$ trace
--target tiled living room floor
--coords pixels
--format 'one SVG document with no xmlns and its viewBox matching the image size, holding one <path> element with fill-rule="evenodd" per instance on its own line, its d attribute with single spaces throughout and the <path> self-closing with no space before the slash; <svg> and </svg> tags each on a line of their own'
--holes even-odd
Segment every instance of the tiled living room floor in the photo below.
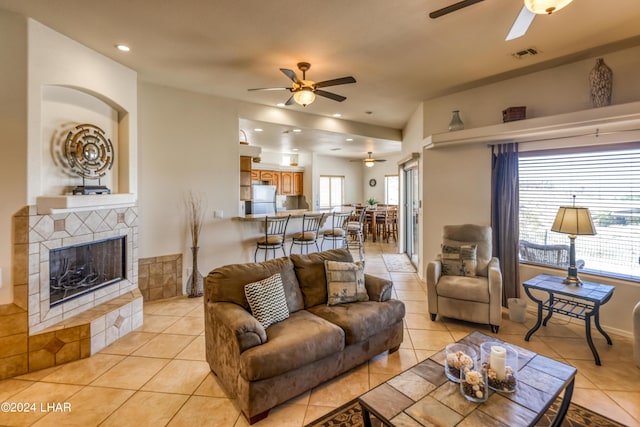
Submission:
<svg viewBox="0 0 640 427">
<path fill-rule="evenodd" d="M 247 426 L 246 422 L 218 384 L 205 361 L 203 300 L 183 297 L 145 304 L 144 326 L 88 359 L 6 380 L 0 382 L 0 402 L 37 402 L 37 412 L 19 414 L 0 412 L 0 425 L 72 426 Z M 359 395 L 474 330 L 490 334 L 488 326 L 470 324 L 451 320 L 431 322 L 426 311 L 426 289 L 415 273 L 389 273 L 380 254 L 396 252 L 393 244 L 367 243 L 365 255 L 367 272 L 392 279 L 397 297 L 405 302 L 407 311 L 404 343 L 399 351 L 391 355 L 384 353 L 367 363 L 272 410 L 270 416 L 254 426 L 302 426 Z M 610 347 L 595 333 L 595 342 L 603 362 L 601 367 L 596 366 L 585 340 L 583 324 L 556 320 L 537 331 L 529 343 L 524 341 L 525 332 L 535 323 L 530 313 L 525 324 L 511 322 L 505 310 L 499 338 L 576 366 L 578 373 L 573 401 L 630 426 L 640 426 L 640 371 L 632 362 L 632 344 L 629 338 L 612 335 L 614 345 Z M 40 411 L 40 402 L 70 402 L 72 411 L 60 413 Z"/>
</svg>

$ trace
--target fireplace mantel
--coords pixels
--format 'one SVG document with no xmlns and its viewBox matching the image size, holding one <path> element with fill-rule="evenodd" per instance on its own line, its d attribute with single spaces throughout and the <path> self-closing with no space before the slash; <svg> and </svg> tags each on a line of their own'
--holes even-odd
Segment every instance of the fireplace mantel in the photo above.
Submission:
<svg viewBox="0 0 640 427">
<path fill-rule="evenodd" d="M 130 207 L 135 205 L 137 198 L 136 194 L 128 193 L 120 194 L 106 194 L 84 195 L 43 196 L 37 197 L 36 205 L 38 215 L 46 215 L 76 211 L 89 210 L 108 208 Z"/>
</svg>

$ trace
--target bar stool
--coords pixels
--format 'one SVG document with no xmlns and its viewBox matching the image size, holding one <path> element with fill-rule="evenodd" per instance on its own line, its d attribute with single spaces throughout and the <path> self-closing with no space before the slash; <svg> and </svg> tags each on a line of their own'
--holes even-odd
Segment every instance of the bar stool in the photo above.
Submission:
<svg viewBox="0 0 640 427">
<path fill-rule="evenodd" d="M 343 246 L 347 246 L 346 237 L 347 239 L 347 229 L 348 221 L 352 214 L 352 212 L 344 213 L 336 212 L 332 212 L 332 228 L 325 230 L 322 234 L 322 242 L 319 248 L 323 249 L 323 247 L 325 240 L 330 240 L 332 243 L 332 248 L 335 249 L 336 247 L 336 241 L 341 241 Z"/>
<path fill-rule="evenodd" d="M 350 249 L 357 248 L 359 251 L 360 259 L 363 259 L 364 247 L 364 238 L 363 236 L 365 224 L 364 225 L 364 221 L 367 211 L 364 207 L 359 210 L 359 213 L 356 209 L 356 220 L 349 221 L 347 225 L 347 234 L 348 232 L 347 247 Z"/>
<path fill-rule="evenodd" d="M 266 261 L 269 248 L 273 250 L 273 257 L 276 258 L 276 249 L 282 249 L 284 256 L 286 256 L 285 248 L 284 247 L 286 229 L 291 215 L 285 216 L 287 217 L 281 216 L 276 217 L 270 216 L 265 217 L 265 222 L 264 227 L 265 231 L 265 235 L 257 239 L 257 246 L 254 255 L 254 261 L 257 261 L 257 256 L 258 250 L 265 250 L 264 260 Z"/>
<path fill-rule="evenodd" d="M 302 254 L 302 248 L 304 248 L 306 253 L 308 253 L 308 247 L 314 243 L 318 252 L 320 250 L 317 243 L 318 233 L 322 220 L 324 217 L 324 213 L 320 214 L 304 214 L 302 221 L 302 228 L 301 232 L 295 233 L 293 236 L 292 243 L 290 249 L 290 254 L 292 253 L 294 244 L 302 246 L 300 251 Z"/>
</svg>

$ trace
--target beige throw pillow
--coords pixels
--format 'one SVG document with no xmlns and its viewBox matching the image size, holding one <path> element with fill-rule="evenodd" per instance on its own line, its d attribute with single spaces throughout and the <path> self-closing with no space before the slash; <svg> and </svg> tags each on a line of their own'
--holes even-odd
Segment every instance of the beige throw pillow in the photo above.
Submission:
<svg viewBox="0 0 640 427">
<path fill-rule="evenodd" d="M 266 330 L 271 324 L 279 322 L 288 318 L 289 313 L 280 272 L 273 275 L 260 281 L 247 284 L 244 288 L 246 297 L 250 306 L 252 314 Z"/>
<path fill-rule="evenodd" d="M 477 268 L 477 257 L 476 255 L 477 245 L 465 245 L 457 246 L 443 245 L 441 258 L 442 264 L 442 274 L 449 275 L 475 277 Z"/>
<path fill-rule="evenodd" d="M 327 303 L 329 306 L 344 303 L 362 301 L 368 301 L 369 299 L 365 286 L 364 279 L 364 265 L 361 261 L 355 262 L 341 262 L 325 260 L 325 268 L 328 298 Z"/>
</svg>

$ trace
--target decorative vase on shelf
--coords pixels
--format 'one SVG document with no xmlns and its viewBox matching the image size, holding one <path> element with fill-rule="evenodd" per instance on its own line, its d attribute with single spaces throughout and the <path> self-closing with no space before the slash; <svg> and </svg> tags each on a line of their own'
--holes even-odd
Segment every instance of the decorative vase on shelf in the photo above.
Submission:
<svg viewBox="0 0 640 427">
<path fill-rule="evenodd" d="M 449 131 L 454 131 L 463 130 L 464 128 L 464 124 L 461 119 L 459 114 L 459 110 L 454 110 L 452 113 L 453 115 L 448 127 Z"/>
<path fill-rule="evenodd" d="M 612 85 L 612 70 L 604 62 L 603 58 L 598 58 L 594 67 L 590 72 L 589 76 L 591 100 L 593 107 L 601 107 L 611 105 Z"/>
<path fill-rule="evenodd" d="M 199 247 L 191 247 L 192 255 L 192 272 L 187 281 L 186 290 L 187 288 L 187 294 L 189 298 L 199 297 L 203 296 L 203 278 L 202 274 L 198 271 L 198 264 L 197 260 Z"/>
</svg>

